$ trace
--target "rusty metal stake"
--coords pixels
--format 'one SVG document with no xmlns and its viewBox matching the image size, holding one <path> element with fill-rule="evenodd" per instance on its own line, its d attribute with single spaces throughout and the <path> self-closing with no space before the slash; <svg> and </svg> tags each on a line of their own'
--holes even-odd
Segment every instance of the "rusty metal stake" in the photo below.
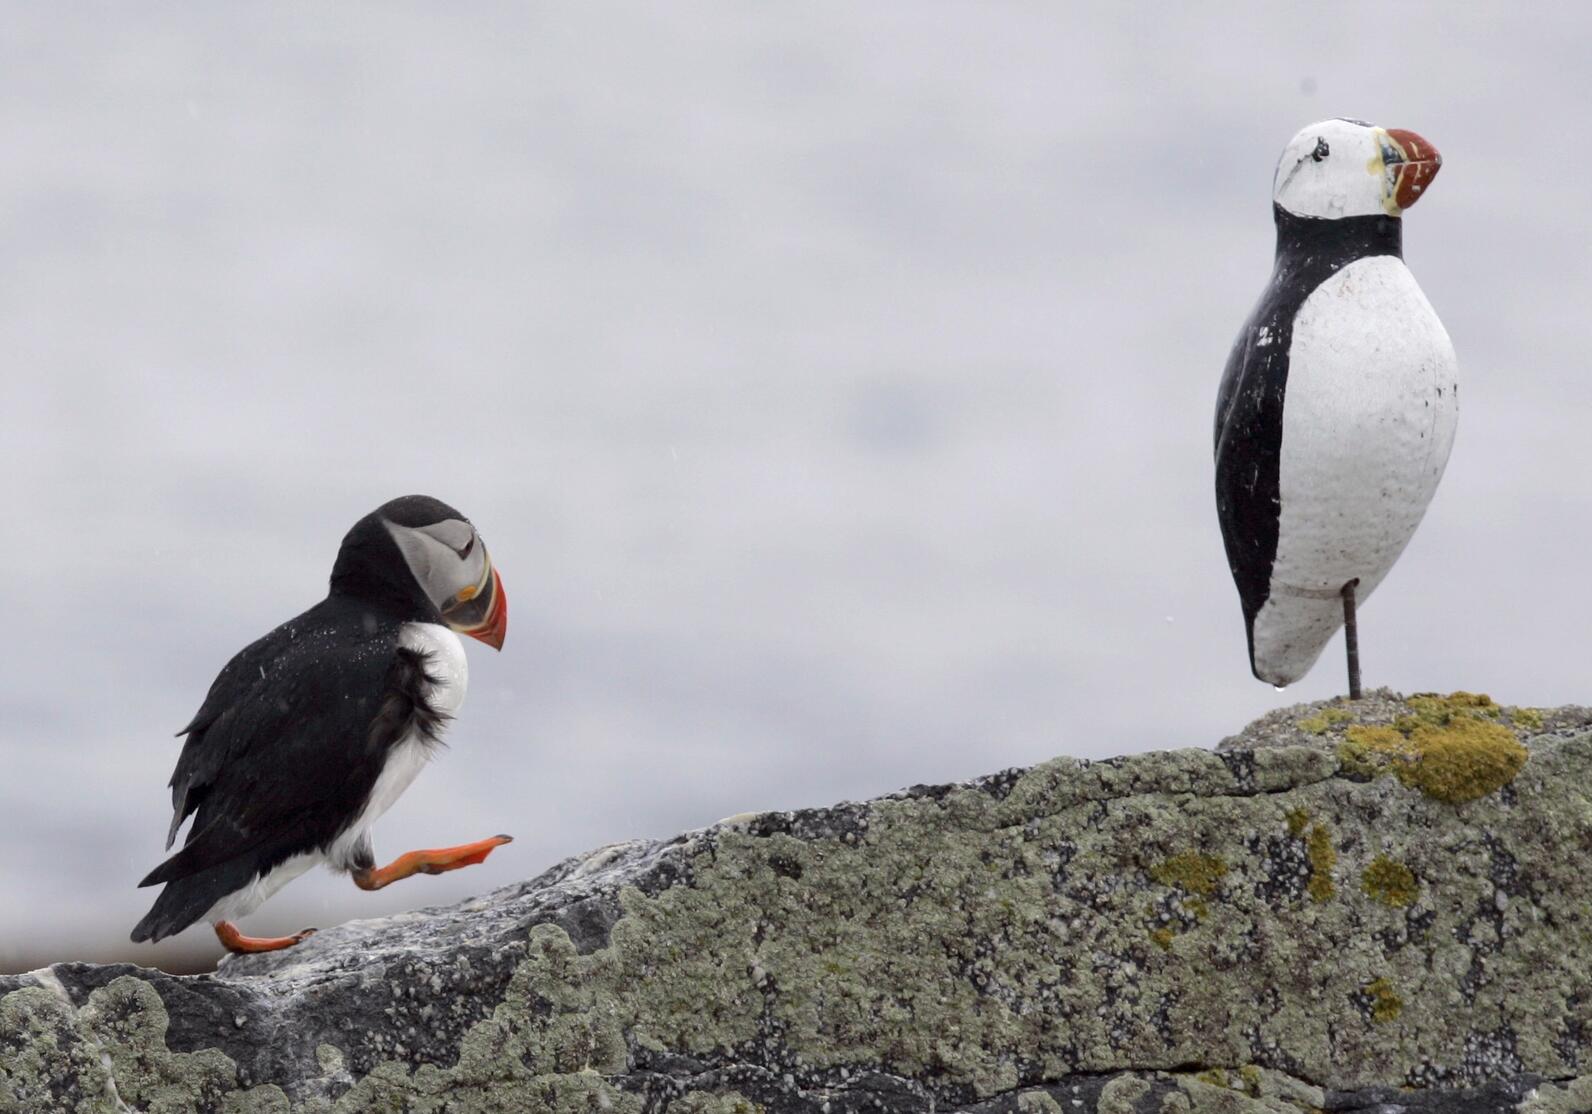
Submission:
<svg viewBox="0 0 1592 1114">
<path fill-rule="evenodd" d="M 1355 591 L 1359 582 L 1358 577 L 1344 584 L 1341 590 L 1344 610 L 1344 624 L 1348 674 L 1349 696 L 1350 700 L 1359 700 L 1362 696 L 1359 654 Z"/>
</svg>

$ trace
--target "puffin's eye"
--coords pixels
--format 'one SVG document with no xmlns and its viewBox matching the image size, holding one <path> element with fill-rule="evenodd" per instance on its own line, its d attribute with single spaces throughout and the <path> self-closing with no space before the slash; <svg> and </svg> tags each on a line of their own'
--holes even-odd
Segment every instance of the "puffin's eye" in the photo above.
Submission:
<svg viewBox="0 0 1592 1114">
<path fill-rule="evenodd" d="M 1310 156 L 1314 161 L 1318 163 L 1328 157 L 1330 153 L 1330 149 L 1326 141 L 1322 138 L 1318 137 L 1317 142 Z"/>
</svg>

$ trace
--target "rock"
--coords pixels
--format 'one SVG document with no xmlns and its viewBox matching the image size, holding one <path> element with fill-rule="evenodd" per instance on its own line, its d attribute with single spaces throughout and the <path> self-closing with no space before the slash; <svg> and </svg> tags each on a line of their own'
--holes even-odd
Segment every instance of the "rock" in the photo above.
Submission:
<svg viewBox="0 0 1592 1114">
<path fill-rule="evenodd" d="M 666 842 L 619 844 L 561 864 L 541 877 L 459 905 L 329 928 L 290 951 L 227 960 L 214 975 L 175 977 L 144 968 L 66 963 L 0 981 L 0 1111 L 667 1111 L 673 1114 L 940 1110 L 985 1114 L 1364 1111 L 1586 1111 L 1592 1090 L 1592 712 L 1503 709 L 1481 696 L 1399 698 L 1382 691 L 1361 702 L 1300 706 L 1253 724 L 1222 750 L 1158 752 L 1092 763 L 1070 759 L 827 809 L 742 816 Z"/>
</svg>

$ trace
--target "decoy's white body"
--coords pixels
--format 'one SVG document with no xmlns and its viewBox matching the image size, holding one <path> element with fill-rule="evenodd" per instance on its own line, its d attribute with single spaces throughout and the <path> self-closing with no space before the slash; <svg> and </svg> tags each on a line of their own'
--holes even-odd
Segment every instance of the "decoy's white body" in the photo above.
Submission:
<svg viewBox="0 0 1592 1114">
<path fill-rule="evenodd" d="M 1302 129 L 1282 155 L 1273 192 L 1279 249 L 1272 281 L 1232 349 L 1219 397 L 1216 419 L 1217 503 L 1229 560 L 1244 607 L 1254 674 L 1280 686 L 1303 677 L 1344 620 L 1343 586 L 1357 580 L 1355 600 L 1363 601 L 1385 577 L 1415 531 L 1441 479 L 1455 435 L 1458 409 L 1457 361 L 1448 335 L 1401 257 L 1401 213 L 1419 197 L 1440 164 L 1434 149 L 1417 135 L 1337 119 Z"/>
</svg>

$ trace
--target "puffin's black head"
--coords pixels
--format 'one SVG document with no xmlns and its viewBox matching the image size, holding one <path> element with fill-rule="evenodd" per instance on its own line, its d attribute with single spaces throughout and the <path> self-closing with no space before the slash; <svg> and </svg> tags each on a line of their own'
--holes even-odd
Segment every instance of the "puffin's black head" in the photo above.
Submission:
<svg viewBox="0 0 1592 1114">
<path fill-rule="evenodd" d="M 357 522 L 343 540 L 331 577 L 331 592 L 382 608 L 404 620 L 438 622 L 500 650 L 507 630 L 507 606 L 503 585 L 479 536 L 468 519 L 448 505 L 430 497 L 415 495 L 393 499 Z"/>
</svg>

